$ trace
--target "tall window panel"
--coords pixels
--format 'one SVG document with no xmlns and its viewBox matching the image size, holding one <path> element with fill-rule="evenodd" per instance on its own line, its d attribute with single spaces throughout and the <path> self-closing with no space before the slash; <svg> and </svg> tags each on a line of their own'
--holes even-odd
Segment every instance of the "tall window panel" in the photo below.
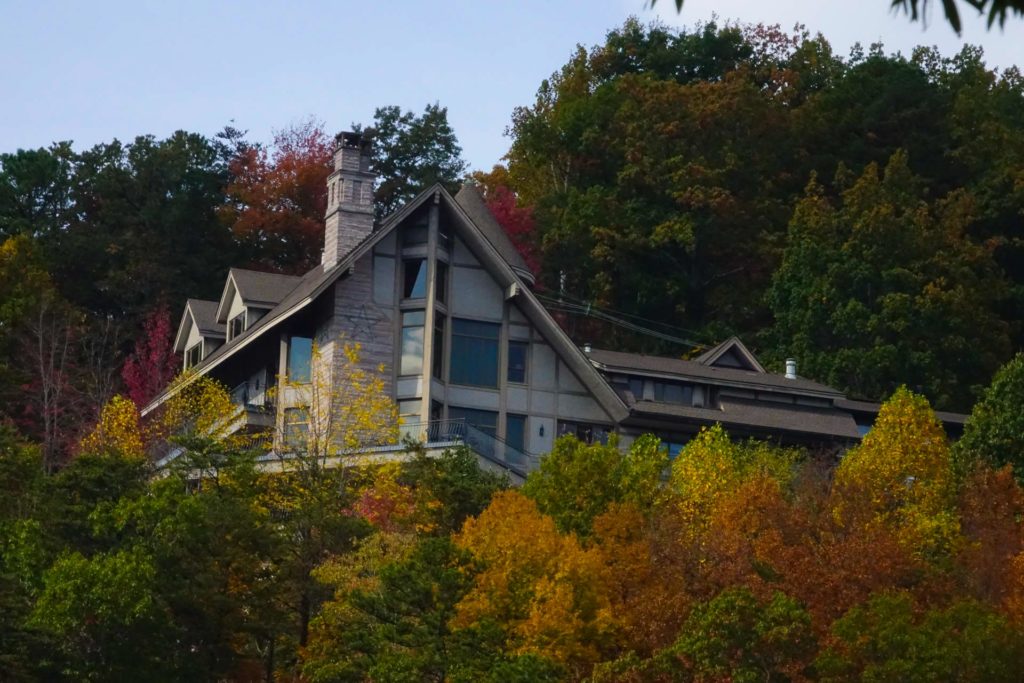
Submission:
<svg viewBox="0 0 1024 683">
<path fill-rule="evenodd" d="M 402 314 L 402 325 L 400 375 L 410 375 L 421 374 L 423 367 L 424 333 L 425 312 L 419 309 L 418 311 L 407 311 Z"/>
<path fill-rule="evenodd" d="M 452 318 L 451 348 L 449 370 L 450 381 L 455 384 L 496 388 L 498 384 L 498 369 L 500 324 Z"/>
<path fill-rule="evenodd" d="M 288 381 L 298 383 L 307 383 L 311 381 L 312 348 L 312 338 L 294 336 L 290 338 L 288 349 L 288 362 L 287 373 Z"/>
<path fill-rule="evenodd" d="M 529 346 L 527 342 L 515 341 L 510 341 L 508 349 L 507 372 L 507 379 L 509 383 L 525 384 L 527 379 L 527 358 Z"/>
<path fill-rule="evenodd" d="M 507 414 L 506 419 L 506 436 L 505 440 L 508 445 L 521 452 L 525 452 L 525 441 L 527 417 L 525 415 Z"/>
<path fill-rule="evenodd" d="M 435 313 L 434 321 L 433 340 L 432 363 L 432 376 L 443 381 L 444 360 L 445 356 L 444 351 L 446 319 L 444 315 L 440 313 Z"/>
</svg>

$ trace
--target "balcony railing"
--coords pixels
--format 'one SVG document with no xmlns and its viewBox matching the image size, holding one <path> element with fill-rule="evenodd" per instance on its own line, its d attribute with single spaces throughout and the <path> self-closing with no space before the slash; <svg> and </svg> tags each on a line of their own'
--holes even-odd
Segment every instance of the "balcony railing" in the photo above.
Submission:
<svg viewBox="0 0 1024 683">
<path fill-rule="evenodd" d="M 409 449 L 409 441 L 431 451 L 465 445 L 485 460 L 501 469 L 522 477 L 537 466 L 539 458 L 509 444 L 503 440 L 487 433 L 461 419 L 448 420 L 436 420 L 423 423 L 407 423 L 400 427 L 401 442 L 397 443 L 368 444 L 352 452 L 351 455 L 401 452 Z M 254 435 L 250 447 L 267 452 L 261 459 L 289 458 L 288 452 L 276 452 L 274 435 L 270 432 Z"/>
</svg>

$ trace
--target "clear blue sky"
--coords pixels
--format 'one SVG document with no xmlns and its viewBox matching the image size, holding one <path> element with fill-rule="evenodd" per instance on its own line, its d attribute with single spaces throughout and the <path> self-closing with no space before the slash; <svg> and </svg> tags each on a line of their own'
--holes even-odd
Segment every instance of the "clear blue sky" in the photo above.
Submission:
<svg viewBox="0 0 1024 683">
<path fill-rule="evenodd" d="M 486 169 L 499 160 L 509 145 L 503 134 L 514 106 L 530 103 L 541 80 L 564 63 L 576 44 L 593 45 L 631 14 L 654 20 L 643 0 L 504 0 L 452 0 L 445 2 L 295 0 L 291 2 L 233 2 L 212 0 L 59 2 L 0 0 L 0 151 L 43 146 L 55 140 L 72 139 L 78 148 L 146 133 L 164 136 L 179 128 L 211 135 L 232 120 L 255 140 L 269 141 L 273 130 L 312 115 L 324 121 L 329 130 L 341 130 L 354 121 L 369 122 L 375 107 L 392 103 L 419 111 L 427 101 L 444 104 L 471 166 Z M 843 55 L 852 43 L 884 42 L 889 49 L 907 52 L 917 43 L 936 44 L 947 54 L 956 51 L 961 43 L 938 15 L 926 29 L 888 11 L 888 0 L 687 0 L 682 16 L 676 14 L 672 0 L 660 0 L 657 16 L 669 23 L 688 26 L 717 12 L 721 19 L 776 23 L 788 28 L 798 21 L 824 34 Z M 981 22 L 969 20 L 964 39 L 984 45 L 990 66 L 1024 63 L 1024 22 L 1010 20 L 1005 31 L 984 31 Z"/>
</svg>

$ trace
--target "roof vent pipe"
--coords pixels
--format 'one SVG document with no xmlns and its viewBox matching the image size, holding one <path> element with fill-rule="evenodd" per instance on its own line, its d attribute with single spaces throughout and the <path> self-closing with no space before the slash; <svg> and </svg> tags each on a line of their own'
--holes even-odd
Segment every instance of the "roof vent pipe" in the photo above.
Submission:
<svg viewBox="0 0 1024 683">
<path fill-rule="evenodd" d="M 592 348 L 591 344 L 588 342 L 583 344 L 583 352 L 588 355 L 590 355 Z"/>
<path fill-rule="evenodd" d="M 786 370 L 785 371 L 785 379 L 797 379 L 797 363 L 795 359 L 789 357 L 785 363 Z"/>
</svg>

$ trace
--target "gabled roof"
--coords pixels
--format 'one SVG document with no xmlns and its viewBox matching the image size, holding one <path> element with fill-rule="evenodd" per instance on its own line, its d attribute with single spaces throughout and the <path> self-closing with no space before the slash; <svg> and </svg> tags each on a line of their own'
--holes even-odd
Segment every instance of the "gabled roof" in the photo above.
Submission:
<svg viewBox="0 0 1024 683">
<path fill-rule="evenodd" d="M 225 326 L 216 321 L 217 302 L 197 299 L 188 299 L 178 330 L 175 340 L 174 349 L 177 354 L 186 351 L 184 347 L 187 342 L 189 323 L 195 326 L 202 337 L 220 339 L 225 338 Z"/>
<path fill-rule="evenodd" d="M 737 337 L 733 336 L 710 349 L 693 360 L 706 366 L 744 369 L 760 373 L 766 373 L 765 369 L 757 359 Z"/>
<path fill-rule="evenodd" d="M 485 201 L 479 189 L 474 182 L 466 182 L 455 196 L 455 200 L 475 225 L 484 235 L 502 258 L 507 262 L 518 275 L 532 285 L 535 281 L 535 276 L 529 268 L 519 251 L 486 205 Z"/>
<path fill-rule="evenodd" d="M 459 236 L 476 257 L 506 291 L 515 283 L 516 301 L 520 309 L 613 420 L 619 421 L 629 414 L 626 405 L 584 355 L 557 324 L 524 283 L 520 274 L 499 250 L 503 231 L 489 233 L 477 225 L 461 203 L 456 201 L 439 183 L 427 189 L 390 216 L 334 266 L 326 271 L 319 265 L 302 277 L 270 311 L 228 344 L 221 346 L 194 368 L 196 374 L 204 374 L 269 330 L 309 304 L 338 279 L 348 273 L 350 268 L 424 203 L 434 198 L 449 210 L 458 223 Z M 144 415 L 168 398 L 169 393 L 163 391 L 143 411 Z M 522 258 L 505 235 L 506 242 L 502 250 L 514 255 L 522 264 Z M 461 195 L 468 206 L 480 208 L 470 194 Z M 232 269 L 228 284 L 234 286 L 238 269 Z M 185 386 L 179 382 L 175 389 Z M 474 189 L 477 199 L 480 193 Z M 223 296 L 220 308 L 224 308 Z"/>
<path fill-rule="evenodd" d="M 277 305 L 303 280 L 303 276 L 297 276 L 263 272 L 236 268 L 231 268 L 217 309 L 217 320 L 225 324 L 235 291 L 246 305 L 259 308 L 271 309 Z"/>
<path fill-rule="evenodd" d="M 592 349 L 589 355 L 591 362 L 602 371 L 632 373 L 669 379 L 681 379 L 743 388 L 820 396 L 831 398 L 841 398 L 844 394 L 832 388 L 806 379 L 788 379 L 783 376 L 769 373 L 706 365 L 702 362 L 597 349 Z"/>
</svg>

